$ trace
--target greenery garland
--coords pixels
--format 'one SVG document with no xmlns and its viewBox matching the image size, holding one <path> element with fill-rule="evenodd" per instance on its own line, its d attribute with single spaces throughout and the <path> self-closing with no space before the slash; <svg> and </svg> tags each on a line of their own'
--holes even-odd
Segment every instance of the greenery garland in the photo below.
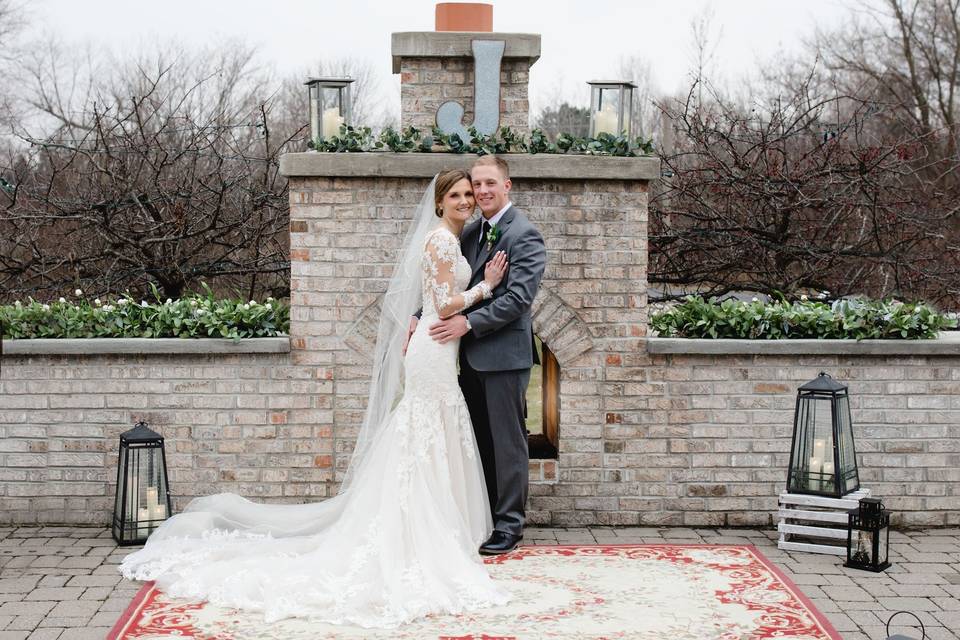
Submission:
<svg viewBox="0 0 960 640">
<path fill-rule="evenodd" d="M 561 134 L 552 143 L 541 129 L 533 129 L 529 141 L 508 127 L 502 127 L 495 135 L 482 135 L 473 127 L 469 127 L 470 141 L 465 141 L 457 134 L 445 134 L 435 126 L 427 136 L 415 127 L 408 127 L 399 132 L 390 127 L 384 128 L 376 137 L 370 127 L 357 127 L 341 125 L 339 135 L 308 141 L 309 148 L 323 152 L 370 152 L 387 150 L 395 153 L 418 152 L 422 153 L 439 152 L 480 155 L 514 153 L 547 154 L 578 154 L 629 157 L 652 154 L 654 150 L 652 139 L 644 140 L 638 137 L 633 141 L 624 136 L 601 133 L 597 137 L 582 138 L 566 133 Z"/>
<path fill-rule="evenodd" d="M 874 300 L 863 298 L 842 299 L 831 302 L 809 300 L 804 296 L 793 302 L 783 299 L 764 303 L 754 297 L 753 301 L 705 299 L 691 295 L 683 302 L 665 311 L 653 314 L 650 319 L 651 328 L 661 337 L 698 338 L 775 339 L 935 339 L 942 329 L 957 328 L 957 320 L 940 313 L 926 303 L 906 303 L 895 300 Z"/>
</svg>

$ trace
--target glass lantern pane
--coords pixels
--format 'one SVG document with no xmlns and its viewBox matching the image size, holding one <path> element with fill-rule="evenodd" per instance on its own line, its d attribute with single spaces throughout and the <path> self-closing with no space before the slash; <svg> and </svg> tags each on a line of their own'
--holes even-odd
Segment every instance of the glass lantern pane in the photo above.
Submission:
<svg viewBox="0 0 960 640">
<path fill-rule="evenodd" d="M 869 531 L 858 530 L 854 532 L 856 539 L 856 543 L 851 558 L 852 562 L 862 565 L 868 565 L 872 564 L 873 550 L 873 533 Z"/>
<path fill-rule="evenodd" d="M 881 565 L 887 562 L 889 527 L 884 527 L 879 530 L 878 535 L 877 564 Z"/>
<path fill-rule="evenodd" d="M 340 88 L 324 87 L 322 90 L 322 103 L 321 116 L 323 137 L 328 138 L 339 135 L 340 131 L 340 127 L 344 122 L 343 111 L 343 107 Z"/>
<path fill-rule="evenodd" d="M 840 396 L 836 402 L 838 429 L 838 456 L 840 463 L 840 476 L 842 493 L 846 494 L 857 489 L 859 484 L 850 414 L 849 396 Z"/>
<path fill-rule="evenodd" d="M 619 134 L 619 129 L 618 122 L 620 107 L 620 92 L 618 88 L 599 88 L 597 91 L 597 100 L 594 106 L 594 128 L 593 135 L 595 136 L 601 133 L 608 133 L 614 135 Z"/>
<path fill-rule="evenodd" d="M 635 105 L 633 99 L 633 87 L 626 86 L 623 93 L 625 107 L 621 131 L 629 138 L 634 135 L 634 129 Z"/>
<path fill-rule="evenodd" d="M 155 447 L 140 447 L 129 450 L 126 495 L 126 516 L 124 527 L 129 538 L 144 538 L 167 517 L 166 488 L 163 476 L 163 467 L 160 449 Z"/>
<path fill-rule="evenodd" d="M 794 466 L 793 473 L 796 487 L 802 490 L 818 492 L 832 492 L 835 469 L 833 459 L 833 436 L 831 402 L 830 398 L 811 396 L 803 396 L 799 403 L 793 455 Z"/>
<path fill-rule="evenodd" d="M 310 130 L 311 140 L 315 140 L 321 135 L 320 122 L 320 114 L 322 110 L 320 102 L 320 91 L 318 83 L 308 84 L 309 106 Z"/>
</svg>

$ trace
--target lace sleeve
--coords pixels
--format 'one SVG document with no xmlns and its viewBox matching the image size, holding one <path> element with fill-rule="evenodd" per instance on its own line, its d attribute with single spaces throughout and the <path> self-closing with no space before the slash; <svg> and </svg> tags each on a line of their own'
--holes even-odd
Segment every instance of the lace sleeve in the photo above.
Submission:
<svg viewBox="0 0 960 640">
<path fill-rule="evenodd" d="M 492 291 L 485 281 L 460 294 L 454 294 L 455 286 L 455 268 L 460 255 L 459 243 L 453 234 L 445 231 L 437 231 L 429 237 L 425 248 L 423 264 L 426 278 L 426 284 L 430 291 L 438 316 L 443 319 L 450 317 L 484 299 L 492 297 Z"/>
</svg>

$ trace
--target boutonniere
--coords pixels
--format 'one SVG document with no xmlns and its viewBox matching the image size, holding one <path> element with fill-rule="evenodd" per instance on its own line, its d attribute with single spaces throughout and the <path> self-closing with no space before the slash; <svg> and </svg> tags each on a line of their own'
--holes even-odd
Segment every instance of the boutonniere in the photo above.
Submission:
<svg viewBox="0 0 960 640">
<path fill-rule="evenodd" d="M 488 230 L 486 236 L 486 250 L 489 252 L 500 237 L 500 229 L 496 224 L 492 224 Z"/>
</svg>

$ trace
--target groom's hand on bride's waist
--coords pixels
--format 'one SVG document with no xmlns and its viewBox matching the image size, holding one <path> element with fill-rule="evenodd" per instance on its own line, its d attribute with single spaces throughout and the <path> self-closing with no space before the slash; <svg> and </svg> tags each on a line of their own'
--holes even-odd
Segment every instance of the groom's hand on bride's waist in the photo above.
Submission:
<svg viewBox="0 0 960 640">
<path fill-rule="evenodd" d="M 461 337 L 469 332 L 466 317 L 458 314 L 447 319 L 438 321 L 429 327 L 429 336 L 442 344 Z"/>
</svg>

